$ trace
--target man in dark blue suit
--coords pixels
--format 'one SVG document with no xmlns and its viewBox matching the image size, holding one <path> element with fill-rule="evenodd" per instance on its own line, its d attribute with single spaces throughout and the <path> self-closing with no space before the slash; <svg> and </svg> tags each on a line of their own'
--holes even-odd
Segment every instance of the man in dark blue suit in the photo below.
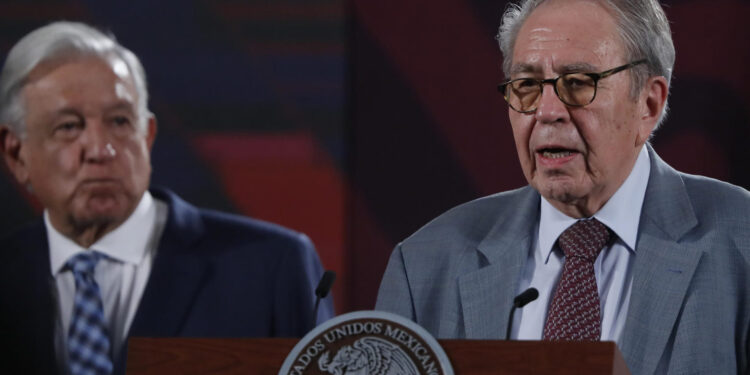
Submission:
<svg viewBox="0 0 750 375">
<path fill-rule="evenodd" d="M 38 198 L 44 207 L 44 219 L 0 241 L 0 373 L 81 374 L 123 373 L 128 336 L 246 337 L 301 337 L 317 323 L 313 318 L 314 287 L 323 272 L 318 257 L 308 237 L 269 223 L 194 207 L 167 190 L 148 189 L 151 170 L 150 152 L 156 133 L 156 120 L 148 109 L 145 76 L 137 57 L 110 37 L 82 23 L 57 22 L 33 31 L 12 47 L 0 76 L 0 148 L 11 173 Z M 317 322 L 333 316 L 331 299 L 326 300 L 317 316 Z"/>
</svg>

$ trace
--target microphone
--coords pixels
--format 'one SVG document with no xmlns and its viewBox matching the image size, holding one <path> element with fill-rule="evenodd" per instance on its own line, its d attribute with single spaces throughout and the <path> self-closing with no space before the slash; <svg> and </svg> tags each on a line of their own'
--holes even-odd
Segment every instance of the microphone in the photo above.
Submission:
<svg viewBox="0 0 750 375">
<path fill-rule="evenodd" d="M 513 302 L 513 306 L 511 310 L 507 326 L 506 335 L 506 340 L 510 340 L 511 330 L 513 321 L 514 313 L 517 308 L 521 308 L 538 298 L 539 294 L 537 288 L 530 287 L 520 294 L 514 298 Z"/>
<path fill-rule="evenodd" d="M 323 274 L 315 290 L 316 299 L 313 312 L 313 317 L 312 322 L 315 327 L 317 320 L 317 314 L 319 306 L 320 300 L 328 295 L 336 278 L 336 273 L 330 270 L 326 270 Z"/>
</svg>

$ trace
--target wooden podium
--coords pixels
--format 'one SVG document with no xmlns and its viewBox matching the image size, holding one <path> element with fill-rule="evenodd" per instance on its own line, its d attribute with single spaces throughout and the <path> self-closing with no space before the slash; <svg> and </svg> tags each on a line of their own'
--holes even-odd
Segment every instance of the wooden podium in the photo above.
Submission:
<svg viewBox="0 0 750 375">
<path fill-rule="evenodd" d="M 438 340 L 450 359 L 455 375 L 480 374 L 610 374 L 625 375 L 630 374 L 621 355 L 614 342 L 575 343 L 558 343 L 530 341 L 458 340 Z M 204 338 L 129 338 L 127 375 L 199 374 L 277 374 L 284 360 L 298 340 L 294 339 L 226 339 Z"/>
</svg>

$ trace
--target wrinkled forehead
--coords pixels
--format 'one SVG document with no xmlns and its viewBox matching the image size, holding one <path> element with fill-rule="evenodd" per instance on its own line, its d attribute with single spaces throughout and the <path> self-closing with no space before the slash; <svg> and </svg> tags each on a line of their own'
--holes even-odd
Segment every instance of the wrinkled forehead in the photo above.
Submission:
<svg viewBox="0 0 750 375">
<path fill-rule="evenodd" d="M 44 60 L 31 70 L 23 84 L 22 90 L 23 104 L 27 110 L 32 103 L 26 101 L 38 99 L 38 95 L 32 96 L 28 95 L 30 89 L 34 88 L 37 93 L 47 92 L 46 97 L 60 96 L 59 101 L 63 102 L 62 97 L 67 92 L 76 92 L 81 93 L 95 89 L 101 94 L 88 98 L 92 100 L 105 100 L 104 93 L 111 91 L 114 97 L 132 103 L 136 108 L 139 94 L 134 77 L 127 65 L 122 59 L 114 55 L 108 55 L 104 56 L 87 54 L 77 54 Z"/>
<path fill-rule="evenodd" d="M 551 0 L 542 4 L 531 13 L 519 30 L 514 47 L 510 74 L 521 72 L 540 72 L 549 70 L 561 73 L 572 70 L 600 70 L 624 59 L 624 50 L 615 20 L 606 7 L 599 2 L 584 0 Z"/>
<path fill-rule="evenodd" d="M 98 111 L 110 111 L 116 109 L 126 109 L 137 114 L 139 109 L 137 91 L 130 74 L 117 60 L 96 58 L 85 58 L 51 61 L 40 65 L 32 71 L 30 78 L 23 88 L 22 95 L 22 103 L 28 122 L 32 119 L 49 119 L 64 113 L 99 113 Z"/>
</svg>

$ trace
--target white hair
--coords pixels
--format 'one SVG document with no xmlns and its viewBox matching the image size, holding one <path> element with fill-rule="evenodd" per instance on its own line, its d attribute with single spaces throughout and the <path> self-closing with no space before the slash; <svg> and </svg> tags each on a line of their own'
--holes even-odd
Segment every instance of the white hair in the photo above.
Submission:
<svg viewBox="0 0 750 375">
<path fill-rule="evenodd" d="M 600 0 L 607 10 L 611 13 L 617 24 L 619 34 L 624 44 L 626 63 L 642 59 L 646 59 L 648 63 L 632 68 L 631 79 L 631 95 L 635 100 L 650 76 L 662 76 L 666 78 L 669 91 L 675 58 L 675 50 L 668 21 L 664 12 L 658 0 Z M 503 71 L 509 78 L 512 62 L 513 51 L 520 28 L 531 13 L 546 0 L 521 0 L 517 3 L 509 5 L 504 12 L 497 37 L 503 56 Z M 657 124 L 656 129 L 664 121 L 667 111 L 667 102 Z"/>
<path fill-rule="evenodd" d="M 114 59 L 124 62 L 132 76 L 138 97 L 137 108 L 140 128 L 144 131 L 150 111 L 147 106 L 148 96 L 145 73 L 141 63 L 135 54 L 118 43 L 113 36 L 108 36 L 96 29 L 83 23 L 61 21 L 52 23 L 32 31 L 15 44 L 8 54 L 0 76 L 0 124 L 8 125 L 12 131 L 21 137 L 25 136 L 25 107 L 21 97 L 22 88 L 28 83 L 28 75 L 41 63 L 74 58 L 96 57 L 106 61 Z"/>
</svg>

